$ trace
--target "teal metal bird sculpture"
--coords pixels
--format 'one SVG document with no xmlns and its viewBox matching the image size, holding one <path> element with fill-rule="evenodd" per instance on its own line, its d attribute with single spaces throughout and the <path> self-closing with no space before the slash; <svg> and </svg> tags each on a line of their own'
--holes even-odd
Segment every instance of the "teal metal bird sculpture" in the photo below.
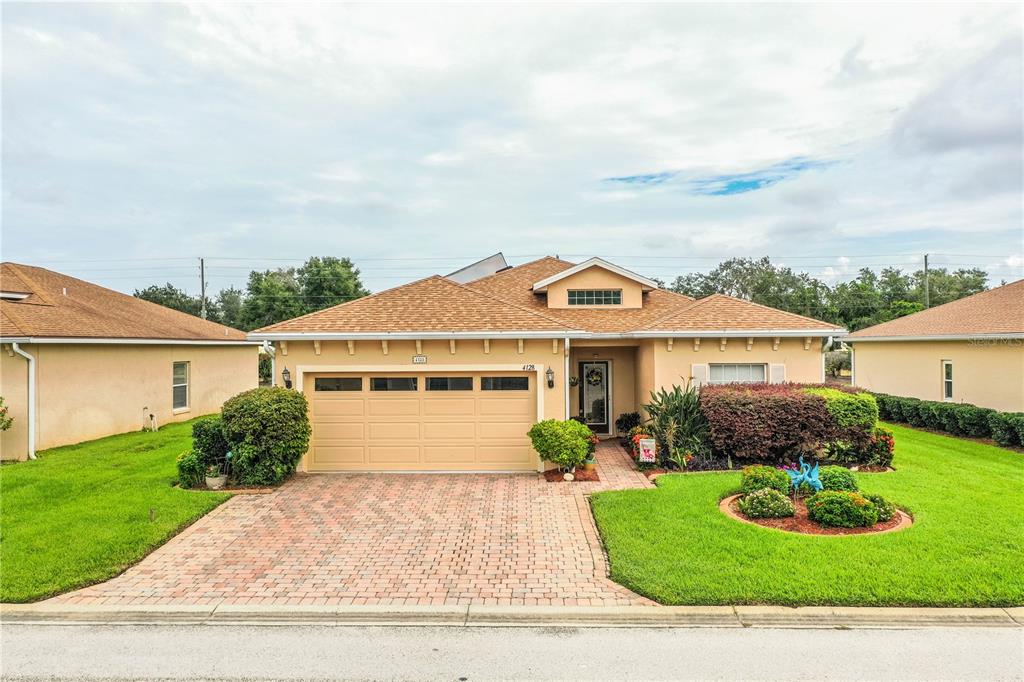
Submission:
<svg viewBox="0 0 1024 682">
<path fill-rule="evenodd" d="M 790 478 L 794 492 L 798 491 L 801 485 L 806 484 L 818 491 L 822 490 L 823 486 L 819 479 L 819 465 L 816 461 L 813 468 L 804 462 L 802 455 L 799 459 L 800 470 L 785 470 Z"/>
</svg>

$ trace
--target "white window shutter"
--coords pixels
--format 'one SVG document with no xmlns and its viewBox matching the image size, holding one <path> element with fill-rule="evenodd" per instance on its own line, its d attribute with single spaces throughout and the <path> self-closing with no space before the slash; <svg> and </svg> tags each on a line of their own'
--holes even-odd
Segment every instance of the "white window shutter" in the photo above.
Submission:
<svg viewBox="0 0 1024 682">
<path fill-rule="evenodd" d="M 707 364 L 691 364 L 691 382 L 694 387 L 699 388 L 707 383 L 708 368 Z"/>
<path fill-rule="evenodd" d="M 776 384 L 785 382 L 786 380 L 785 364 L 770 364 L 770 374 L 769 383 Z"/>
</svg>

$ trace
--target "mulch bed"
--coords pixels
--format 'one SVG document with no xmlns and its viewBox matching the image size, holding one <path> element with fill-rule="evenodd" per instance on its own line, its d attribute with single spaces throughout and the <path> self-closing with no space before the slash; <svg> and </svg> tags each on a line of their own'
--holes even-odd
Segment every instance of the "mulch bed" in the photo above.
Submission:
<svg viewBox="0 0 1024 682">
<path fill-rule="evenodd" d="M 600 480 L 596 466 L 593 470 L 588 470 L 578 467 L 574 473 L 574 480 L 570 482 L 596 482 Z M 548 482 L 557 482 L 568 483 L 571 481 L 565 481 L 564 476 L 564 472 L 560 471 L 556 468 L 545 471 L 543 475 Z"/>
<path fill-rule="evenodd" d="M 738 519 L 761 526 L 797 533 L 817 535 L 849 535 L 878 533 L 893 530 L 902 525 L 909 525 L 911 521 L 909 517 L 900 512 L 887 522 L 880 522 L 871 527 L 846 528 L 828 527 L 821 526 L 809 519 L 806 507 L 802 498 L 795 503 L 796 516 L 778 519 L 749 519 L 739 511 L 738 504 L 739 495 L 727 499 L 728 512 Z"/>
</svg>

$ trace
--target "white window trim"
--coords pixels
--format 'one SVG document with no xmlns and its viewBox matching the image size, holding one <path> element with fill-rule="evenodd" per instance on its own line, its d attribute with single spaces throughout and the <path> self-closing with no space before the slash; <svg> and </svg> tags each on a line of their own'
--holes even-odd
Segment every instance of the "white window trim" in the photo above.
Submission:
<svg viewBox="0 0 1024 682">
<path fill-rule="evenodd" d="M 191 392 L 190 388 L 191 378 L 191 363 L 188 361 L 172 361 L 172 414 L 176 415 L 190 411 L 191 407 Z M 174 389 L 181 386 L 185 386 L 185 406 L 174 407 Z M 183 384 L 179 383 L 175 383 L 174 372 L 174 367 L 180 364 L 185 365 L 185 381 Z"/>
<path fill-rule="evenodd" d="M 953 394 L 955 393 L 955 376 L 953 373 L 953 362 L 950 360 L 941 360 L 941 394 L 944 402 L 954 402 Z M 950 369 L 951 378 L 947 380 L 946 375 L 946 369 L 947 365 Z M 948 382 L 950 389 L 950 395 L 946 396 L 946 386 Z"/>
</svg>

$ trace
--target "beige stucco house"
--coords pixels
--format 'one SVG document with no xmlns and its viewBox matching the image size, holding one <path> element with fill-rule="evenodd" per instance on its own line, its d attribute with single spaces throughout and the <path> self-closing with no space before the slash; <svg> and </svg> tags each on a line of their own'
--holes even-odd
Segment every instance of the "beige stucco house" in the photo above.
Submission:
<svg viewBox="0 0 1024 682">
<path fill-rule="evenodd" d="M 275 344 L 275 383 L 288 382 L 309 397 L 314 435 L 301 467 L 309 471 L 363 470 L 502 471 L 537 470 L 542 467 L 525 433 L 539 419 L 581 416 L 598 434 L 613 434 L 617 415 L 638 410 L 654 389 L 675 384 L 739 381 L 823 381 L 823 342 L 846 331 L 827 323 L 720 295 L 697 300 L 658 288 L 658 283 L 598 258 L 575 264 L 548 257 L 460 284 L 438 275 L 252 332 L 249 338 Z"/>
<path fill-rule="evenodd" d="M 0 433 L 0 455 L 4 459 L 26 459 L 39 450 L 218 412 L 225 398 L 258 385 L 258 344 L 246 339 L 245 333 L 42 268 L 4 262 L 0 268 L 0 391 L 14 420 L 11 429 Z"/>
<path fill-rule="evenodd" d="M 935 401 L 962 402 L 1004 411 L 1024 411 L 1024 279 L 904 317 L 857 331 L 843 339 L 853 347 L 853 383 L 876 392 Z"/>
</svg>

